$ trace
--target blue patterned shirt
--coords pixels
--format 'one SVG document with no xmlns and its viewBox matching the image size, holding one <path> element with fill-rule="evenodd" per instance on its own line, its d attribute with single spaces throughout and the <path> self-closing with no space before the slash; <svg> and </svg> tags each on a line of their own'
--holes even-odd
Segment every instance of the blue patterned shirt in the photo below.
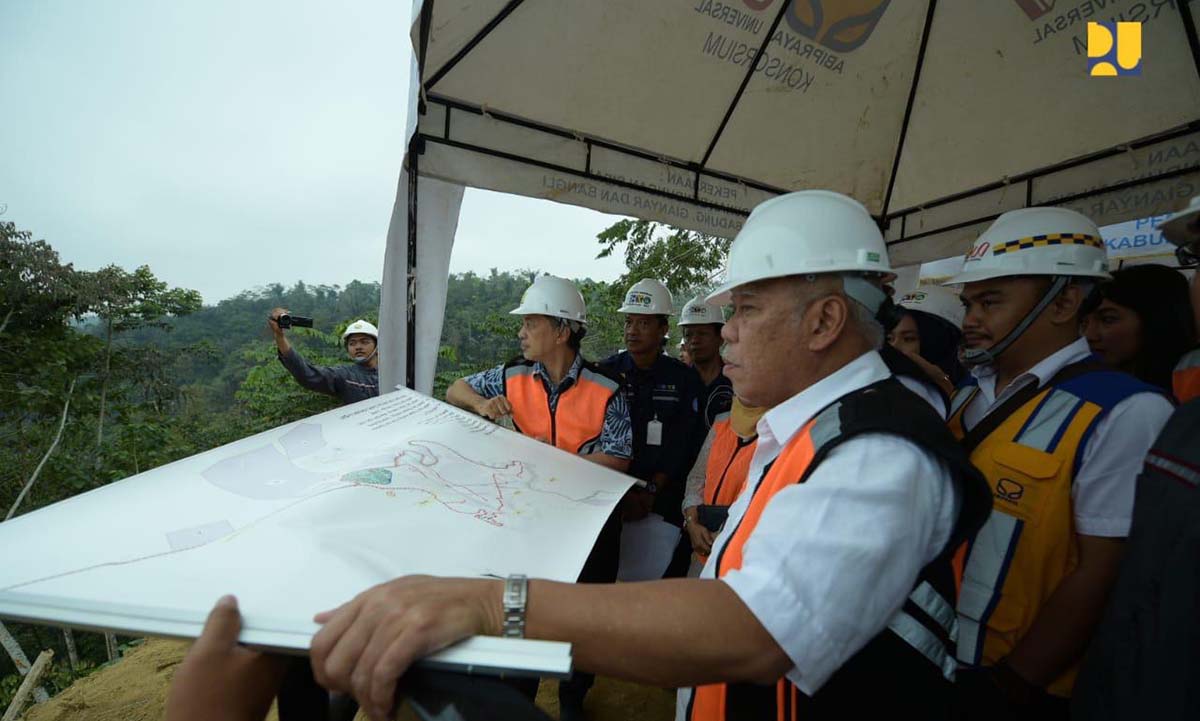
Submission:
<svg viewBox="0 0 1200 721">
<path fill-rule="evenodd" d="M 623 393 L 618 392 L 613 395 L 607 406 L 599 443 L 599 452 L 619 458 L 628 459 L 632 457 L 633 435 L 629 410 Z M 547 391 L 551 412 L 556 410 L 559 397 L 577 381 L 583 364 L 583 356 L 577 353 L 575 359 L 564 378 L 557 386 L 553 386 L 542 363 L 534 361 L 534 373 L 540 377 Z M 463 380 L 477 393 L 488 400 L 504 393 L 504 364 L 468 376 Z"/>
</svg>

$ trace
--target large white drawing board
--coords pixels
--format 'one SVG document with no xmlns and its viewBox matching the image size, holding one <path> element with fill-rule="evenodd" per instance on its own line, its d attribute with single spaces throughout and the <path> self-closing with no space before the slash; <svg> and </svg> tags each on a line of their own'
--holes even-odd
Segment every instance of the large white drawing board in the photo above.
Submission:
<svg viewBox="0 0 1200 721">
<path fill-rule="evenodd" d="M 400 390 L 254 436 L 129 478 L 0 524 L 0 617 L 142 634 L 195 637 L 214 601 L 224 593 L 237 594 L 245 621 L 243 643 L 302 653 L 318 627 L 310 620 L 316 612 L 337 606 L 373 585 L 402 575 L 495 576 L 522 573 L 534 578 L 574 581 L 608 515 L 633 480 L 409 390 Z M 431 659 L 444 665 L 513 670 L 565 671 L 570 662 L 566 645 L 474 638 Z"/>
</svg>

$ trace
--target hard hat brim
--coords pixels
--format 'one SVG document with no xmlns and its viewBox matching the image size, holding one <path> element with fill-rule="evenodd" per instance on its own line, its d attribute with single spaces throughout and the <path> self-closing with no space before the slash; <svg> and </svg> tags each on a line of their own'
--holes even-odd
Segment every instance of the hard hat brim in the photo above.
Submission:
<svg viewBox="0 0 1200 721">
<path fill-rule="evenodd" d="M 1091 278 L 1095 280 L 1106 280 L 1111 279 L 1111 274 L 1104 272 L 1057 272 L 1042 270 L 1023 270 L 1016 272 L 1010 269 L 994 269 L 968 271 L 962 272 L 941 283 L 942 286 L 959 286 L 980 281 L 1011 277 L 1038 276 L 1045 276 L 1049 277 L 1064 276 L 1079 278 Z"/>
<path fill-rule="evenodd" d="M 1177 246 L 1185 246 L 1200 242 L 1200 206 L 1192 206 L 1174 214 L 1159 226 L 1167 240 Z"/>
</svg>

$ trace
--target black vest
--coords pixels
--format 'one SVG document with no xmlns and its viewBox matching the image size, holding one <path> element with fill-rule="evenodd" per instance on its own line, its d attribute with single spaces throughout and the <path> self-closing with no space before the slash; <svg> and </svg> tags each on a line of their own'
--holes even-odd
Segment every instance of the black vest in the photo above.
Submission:
<svg viewBox="0 0 1200 721">
<path fill-rule="evenodd" d="M 932 408 L 892 377 L 846 395 L 820 412 L 813 430 L 814 458 L 799 483 L 803 483 L 825 457 L 841 443 L 866 433 L 884 433 L 906 439 L 946 464 L 962 502 L 956 525 L 942 552 L 922 569 L 904 606 L 885 629 L 854 655 L 811 697 L 797 691 L 783 694 L 784 709 L 777 708 L 778 686 L 738 683 L 728 685 L 725 717 L 730 721 L 757 719 L 851 719 L 876 714 L 882 706 L 892 718 L 951 718 L 955 643 L 950 632 L 955 623 L 956 590 L 951 561 L 957 549 L 983 525 L 991 511 L 991 491 L 983 475 L 971 464 L 967 455 Z M 820 425 L 837 430 L 818 434 Z"/>
</svg>

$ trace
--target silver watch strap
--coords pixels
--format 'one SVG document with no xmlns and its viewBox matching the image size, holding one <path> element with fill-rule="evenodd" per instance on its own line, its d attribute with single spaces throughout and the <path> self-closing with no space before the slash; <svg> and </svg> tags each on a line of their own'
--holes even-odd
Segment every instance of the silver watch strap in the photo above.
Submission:
<svg viewBox="0 0 1200 721">
<path fill-rule="evenodd" d="M 504 621 L 502 635 L 507 638 L 525 638 L 526 610 L 528 594 L 528 579 L 525 575 L 515 574 L 509 576 L 505 581 L 503 599 Z"/>
</svg>

